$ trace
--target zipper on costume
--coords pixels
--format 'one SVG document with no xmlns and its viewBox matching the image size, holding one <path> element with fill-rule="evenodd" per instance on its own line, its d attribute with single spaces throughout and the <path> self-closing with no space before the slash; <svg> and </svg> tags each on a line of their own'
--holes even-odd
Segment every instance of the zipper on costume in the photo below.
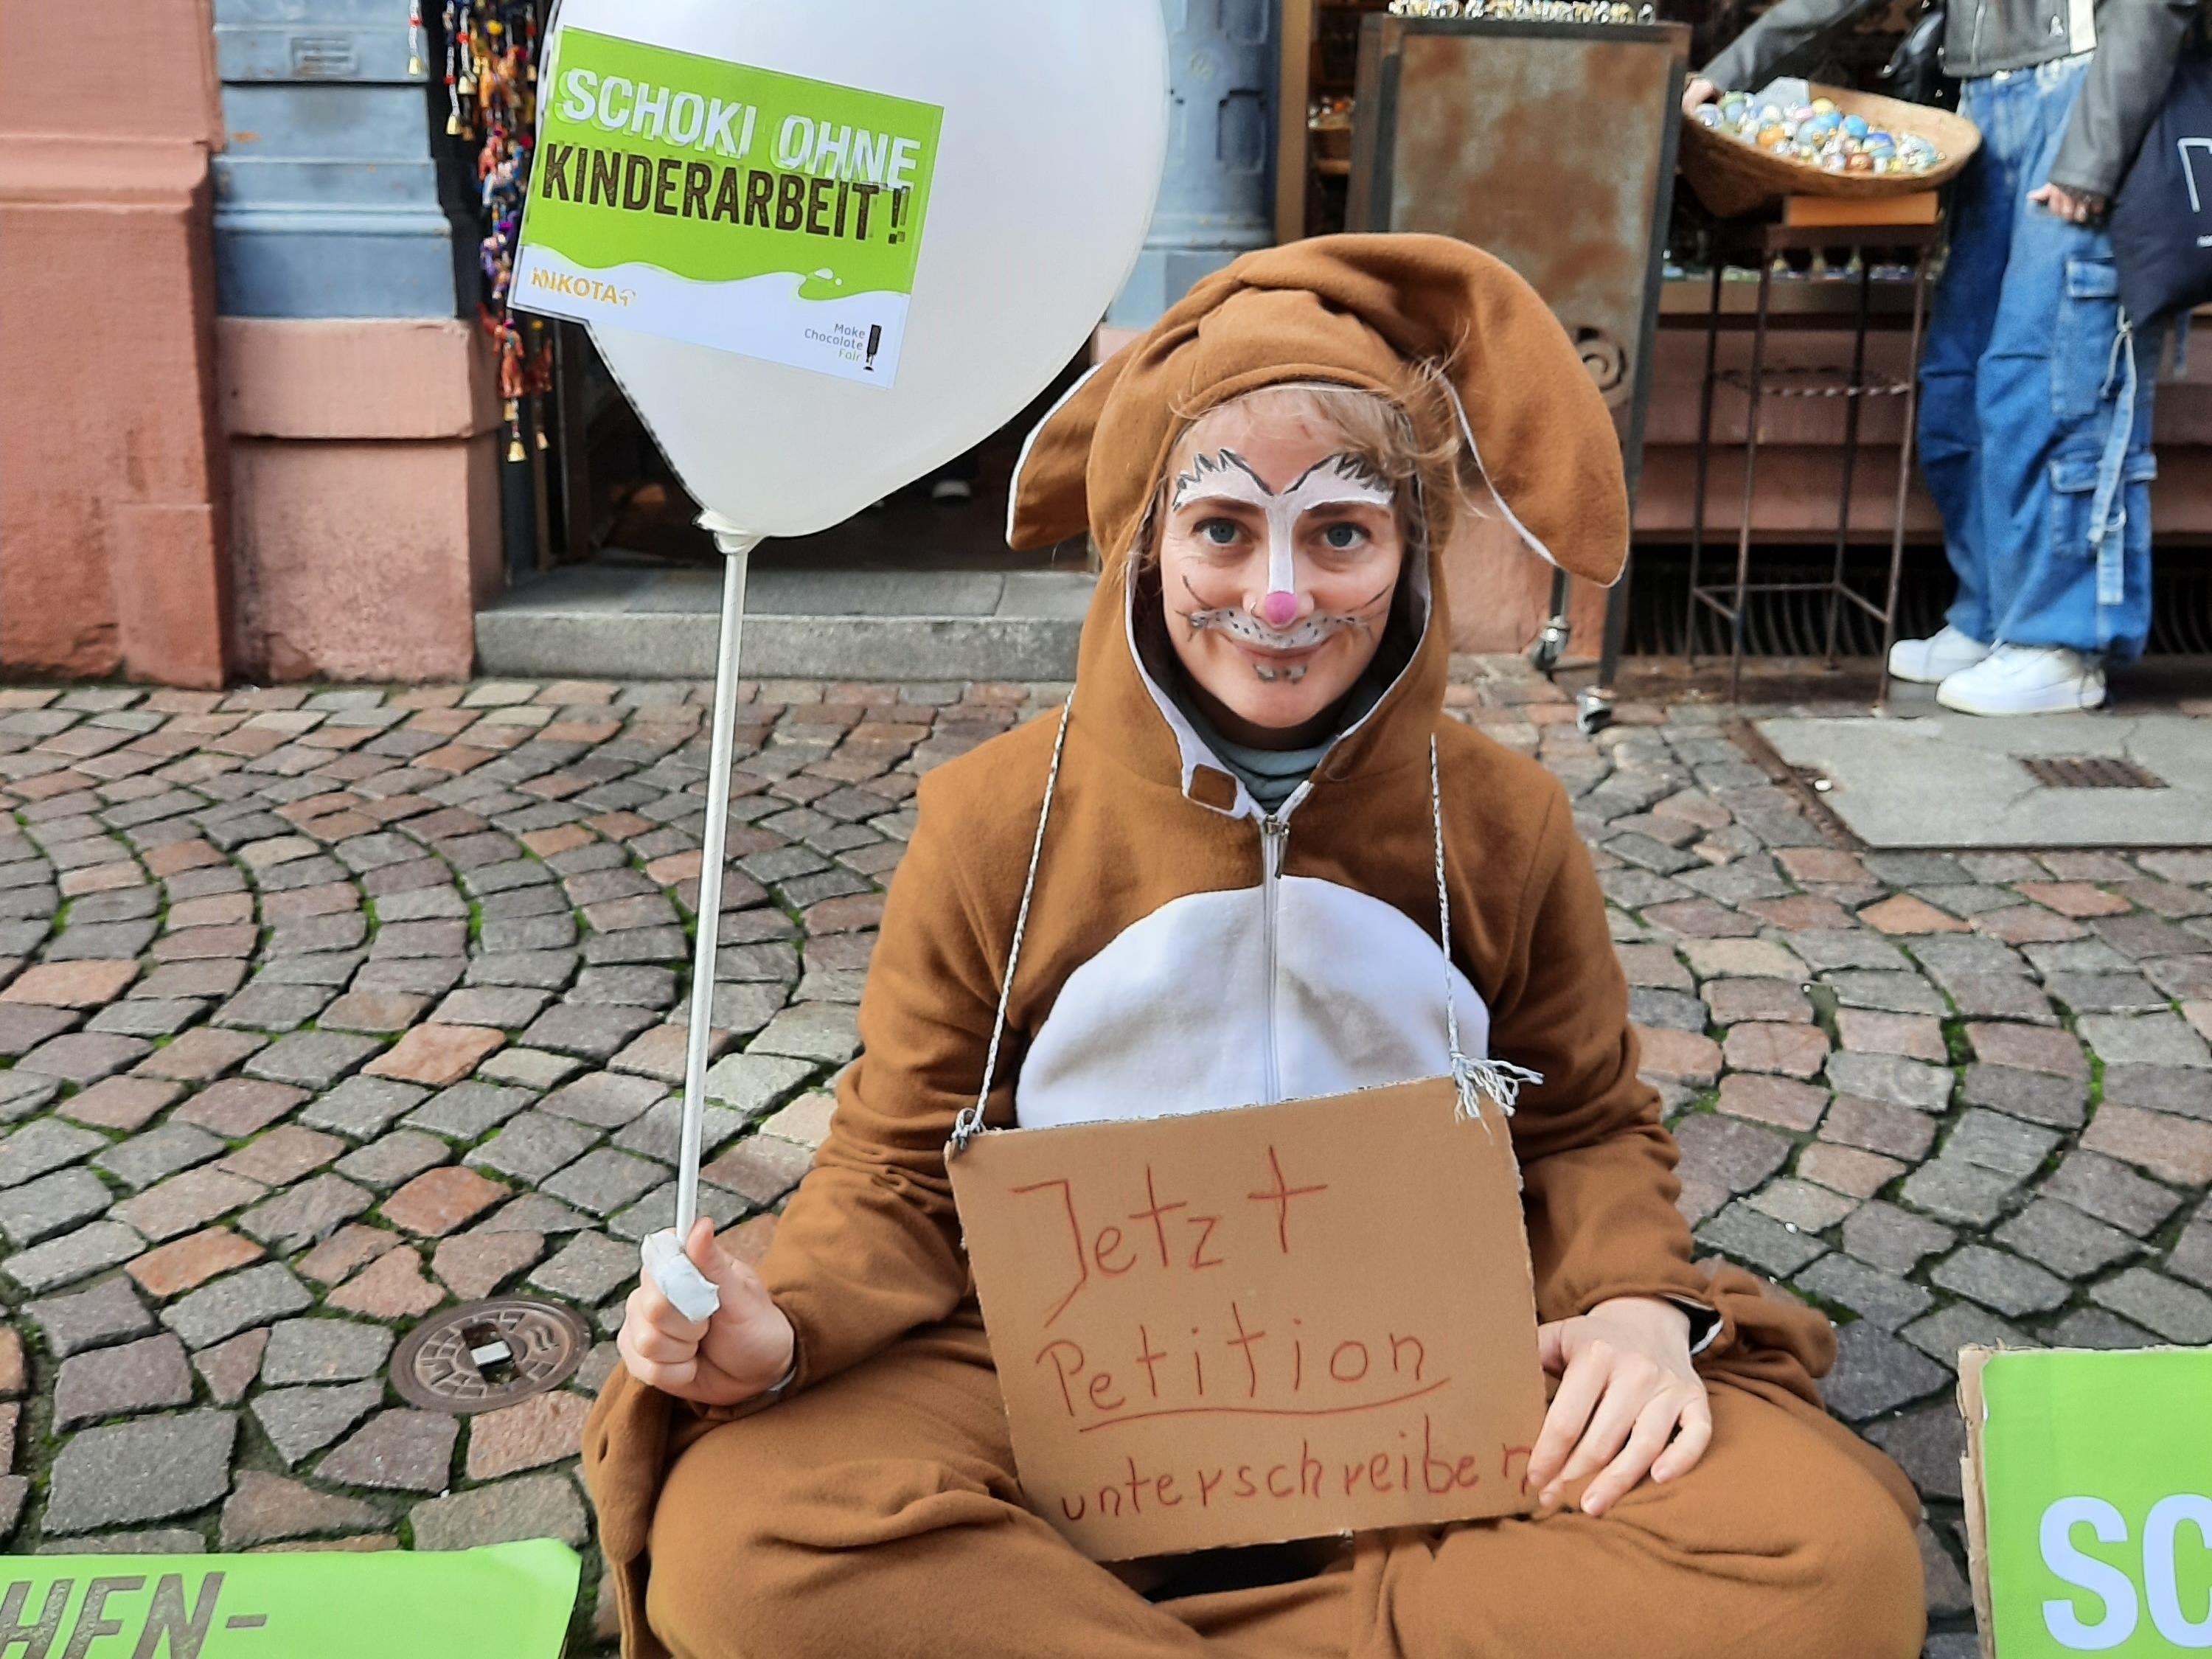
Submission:
<svg viewBox="0 0 2212 1659">
<path fill-rule="evenodd" d="M 1286 816 L 1270 814 L 1261 817 L 1263 862 L 1263 927 L 1264 962 L 1263 1015 L 1266 1103 L 1276 1103 L 1282 1097 L 1277 1036 L 1277 983 L 1279 976 L 1279 920 L 1281 884 L 1289 828 Z"/>
</svg>

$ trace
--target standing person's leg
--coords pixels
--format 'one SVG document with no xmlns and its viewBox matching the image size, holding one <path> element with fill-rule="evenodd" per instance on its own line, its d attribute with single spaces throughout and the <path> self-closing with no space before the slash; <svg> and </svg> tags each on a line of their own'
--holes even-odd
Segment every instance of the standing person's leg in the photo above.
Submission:
<svg viewBox="0 0 2212 1659">
<path fill-rule="evenodd" d="M 1904 679 L 1932 684 L 1984 655 L 1996 625 L 1990 599 L 1988 538 L 1982 520 L 1981 434 L 1977 403 L 1978 368 L 1990 340 L 2010 245 L 2016 199 L 2017 159 L 2004 143 L 2002 101 L 1992 82 L 1978 79 L 1964 84 L 1960 109 L 1984 131 L 1984 143 L 1954 186 L 1948 253 L 1935 292 L 1919 369 L 1917 444 L 1923 474 L 1943 525 L 1946 553 L 1958 582 L 1943 633 L 1925 640 L 1902 640 L 1893 647 L 1889 672 Z"/>
<path fill-rule="evenodd" d="M 1926 1630 L 1923 1578 L 1901 1474 L 1887 1481 L 1844 1427 L 1800 1402 L 1787 1405 L 1718 1378 L 1711 1392 L 1715 1432 L 1708 1454 L 1692 1472 L 1664 1485 L 1645 1481 L 1598 1519 L 1572 1510 L 1436 1531 L 1413 1529 L 1358 1537 L 1347 1589 L 1355 1632 L 1346 1659 L 1490 1659 L 1525 1654 L 1571 1659 L 1917 1659 Z"/>
<path fill-rule="evenodd" d="M 2045 182 L 2084 77 L 2084 64 L 2073 61 L 2021 71 L 2014 81 L 2033 137 L 1991 345 L 1983 362 L 1978 402 L 1984 438 L 1984 520 L 1990 543 L 1999 653 L 1940 692 L 1945 704 L 1972 713 L 2028 712 L 2093 706 L 2103 700 L 2102 664 L 2128 662 L 2140 653 L 2149 626 L 2148 484 L 2154 465 L 2149 446 L 2154 344 L 2139 349 L 2122 321 L 2109 234 L 2100 226 L 2072 224 L 2024 196 Z"/>
</svg>

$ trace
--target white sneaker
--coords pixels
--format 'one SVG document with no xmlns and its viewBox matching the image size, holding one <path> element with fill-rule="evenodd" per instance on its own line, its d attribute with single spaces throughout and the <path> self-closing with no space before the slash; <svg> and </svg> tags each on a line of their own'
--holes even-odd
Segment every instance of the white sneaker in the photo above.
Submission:
<svg viewBox="0 0 2212 1659">
<path fill-rule="evenodd" d="M 1891 677 L 1915 684 L 1939 684 L 1950 676 L 1985 659 L 1993 647 L 1971 637 L 1947 623 L 1938 633 L 1929 638 L 1897 641 L 1891 648 L 1887 667 Z"/>
<path fill-rule="evenodd" d="M 2002 715 L 2075 711 L 2097 708 L 2106 700 L 2104 672 L 2081 653 L 2069 648 L 2007 645 L 1998 646 L 1985 659 L 1942 681 L 1936 700 L 1944 707 L 1970 714 Z"/>
</svg>

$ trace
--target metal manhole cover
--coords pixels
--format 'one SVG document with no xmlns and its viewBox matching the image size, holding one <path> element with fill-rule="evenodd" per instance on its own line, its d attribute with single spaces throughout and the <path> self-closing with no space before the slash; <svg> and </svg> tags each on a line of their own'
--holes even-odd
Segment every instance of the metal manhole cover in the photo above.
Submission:
<svg viewBox="0 0 2212 1659">
<path fill-rule="evenodd" d="M 402 1340 L 393 1352 L 390 1376 L 399 1394 L 416 1405 L 446 1413 L 467 1414 L 501 1407 L 556 1387 L 577 1371 L 590 1345 L 590 1332 L 580 1317 L 562 1306 L 524 1297 L 501 1297 L 461 1305 L 418 1326 Z"/>
<path fill-rule="evenodd" d="M 2021 764 L 2040 784 L 2060 788 L 2166 788 L 2165 781 L 2134 762 L 2106 756 L 2021 757 Z"/>
</svg>

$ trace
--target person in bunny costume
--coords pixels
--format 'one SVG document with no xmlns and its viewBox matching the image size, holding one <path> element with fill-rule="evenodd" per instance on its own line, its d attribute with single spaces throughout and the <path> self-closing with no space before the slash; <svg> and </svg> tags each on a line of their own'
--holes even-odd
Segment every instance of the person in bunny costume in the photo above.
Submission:
<svg viewBox="0 0 2212 1659">
<path fill-rule="evenodd" d="M 1323 237 L 1239 258 L 1078 386 L 1031 434 L 1012 489 L 1010 541 L 1042 546 L 1088 530 L 1103 556 L 1069 704 L 931 771 L 890 894 L 859 1017 L 865 1052 L 842 1079 L 830 1133 L 757 1272 L 724 1253 L 702 1221 L 686 1248 L 721 1296 L 709 1320 L 686 1321 L 647 1283 L 634 1296 L 584 1452 L 629 1659 L 949 1654 L 1139 1659 L 1207 1654 L 1349 1659 L 1752 1654 L 1783 1659 L 1909 1659 L 1925 1626 L 1913 1491 L 1896 1468 L 1823 1412 L 1814 1380 L 1834 1358 L 1829 1322 L 1735 1269 L 1696 1267 L 1656 1095 L 1644 1084 L 1601 894 L 1564 788 L 1538 765 L 1449 717 L 1442 548 L 1479 479 L 1526 543 L 1578 576 L 1615 580 L 1629 542 L 1622 460 L 1608 411 L 1540 297 L 1500 262 L 1449 238 Z M 1455 1076 L 1511 1109 L 1552 1404 L 1530 1467 L 1534 1516 L 1311 1540 L 1218 1559 L 1092 1564 L 1024 1506 L 945 1161 L 956 1131 L 1161 1115 L 1315 1096 L 1438 1074 L 1449 1048 Z"/>
</svg>

